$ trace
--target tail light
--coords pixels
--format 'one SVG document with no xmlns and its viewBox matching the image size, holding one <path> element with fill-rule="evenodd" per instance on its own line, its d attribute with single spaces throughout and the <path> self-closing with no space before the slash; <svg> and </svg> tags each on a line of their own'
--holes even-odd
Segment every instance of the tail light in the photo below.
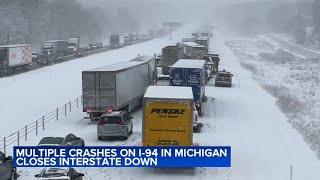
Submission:
<svg viewBox="0 0 320 180">
<path fill-rule="evenodd" d="M 102 126 L 106 124 L 105 122 L 100 122 L 99 121 L 98 126 Z"/>
<path fill-rule="evenodd" d="M 144 143 L 141 143 L 141 146 L 144 146 Z"/>
<path fill-rule="evenodd" d="M 118 123 L 118 125 L 122 126 L 126 126 L 126 124 L 124 123 Z"/>
<path fill-rule="evenodd" d="M 91 109 L 87 109 L 86 111 L 87 113 L 91 113 L 93 111 Z"/>
</svg>

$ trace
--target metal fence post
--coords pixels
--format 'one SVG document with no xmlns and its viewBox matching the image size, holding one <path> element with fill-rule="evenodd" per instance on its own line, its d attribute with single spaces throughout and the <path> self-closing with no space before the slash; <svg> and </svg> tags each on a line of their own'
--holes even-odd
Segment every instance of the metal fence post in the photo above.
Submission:
<svg viewBox="0 0 320 180">
<path fill-rule="evenodd" d="M 20 137 L 20 133 L 21 132 L 17 131 L 17 144 L 19 147 L 20 144 L 20 140 L 19 142 Z"/>
<path fill-rule="evenodd" d="M 44 116 L 42 116 L 42 128 L 44 131 L 44 122 L 45 124 L 44 120 Z"/>
<path fill-rule="evenodd" d="M 38 119 L 36 122 L 36 137 L 38 134 Z"/>
<path fill-rule="evenodd" d="M 67 116 L 67 104 L 65 104 L 65 116 Z"/>
<path fill-rule="evenodd" d="M 56 112 L 56 120 L 58 120 L 59 113 L 59 109 L 57 107 Z"/>
<path fill-rule="evenodd" d="M 71 101 L 69 101 L 69 105 L 70 111 L 71 113 Z"/>
<path fill-rule="evenodd" d="M 27 141 L 27 124 L 25 127 L 25 141 Z"/>
<path fill-rule="evenodd" d="M 77 109 L 79 105 L 79 102 L 78 104 L 79 98 L 77 98 Z"/>
<path fill-rule="evenodd" d="M 5 136 L 3 140 L 4 142 L 4 148 L 3 153 L 6 154 L 6 138 Z"/>
</svg>

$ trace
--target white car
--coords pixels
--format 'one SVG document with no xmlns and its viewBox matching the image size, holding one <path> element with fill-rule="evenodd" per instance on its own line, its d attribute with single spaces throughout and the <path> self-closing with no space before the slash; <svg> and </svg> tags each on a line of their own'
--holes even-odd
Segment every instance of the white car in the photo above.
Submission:
<svg viewBox="0 0 320 180">
<path fill-rule="evenodd" d="M 195 106 L 193 108 L 194 113 L 193 122 L 193 131 L 198 131 L 198 121 L 199 117 L 198 112 Z"/>
<path fill-rule="evenodd" d="M 35 175 L 35 177 L 39 180 L 83 180 L 84 173 L 79 173 L 73 168 L 49 168 L 47 169 L 43 169 L 40 174 Z"/>
</svg>

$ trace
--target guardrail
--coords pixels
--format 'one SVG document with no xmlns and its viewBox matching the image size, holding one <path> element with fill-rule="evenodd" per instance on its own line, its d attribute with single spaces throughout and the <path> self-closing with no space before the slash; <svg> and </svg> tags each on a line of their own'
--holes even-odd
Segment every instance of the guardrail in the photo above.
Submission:
<svg viewBox="0 0 320 180">
<path fill-rule="evenodd" d="M 45 115 L 33 122 L 24 126 L 24 127 L 8 136 L 4 137 L 0 141 L 0 149 L 5 155 L 8 146 L 13 145 L 19 146 L 20 145 L 20 141 L 23 140 L 27 141 L 29 137 L 33 135 L 37 136 L 38 135 L 40 130 L 45 130 L 45 124 L 53 120 L 59 120 L 59 119 L 68 115 L 68 112 L 71 113 L 73 108 L 79 108 L 80 105 L 82 105 L 82 96 L 79 97 L 69 102 L 49 113 Z M 30 134 L 33 133 L 35 134 Z"/>
</svg>

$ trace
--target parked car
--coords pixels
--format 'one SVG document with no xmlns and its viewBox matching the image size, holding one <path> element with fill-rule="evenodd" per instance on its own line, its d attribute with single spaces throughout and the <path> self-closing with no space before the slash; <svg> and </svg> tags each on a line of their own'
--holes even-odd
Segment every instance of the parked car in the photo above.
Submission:
<svg viewBox="0 0 320 180">
<path fill-rule="evenodd" d="M 232 80 L 233 74 L 232 74 L 229 72 L 224 70 L 222 71 L 218 71 L 218 72 L 215 79 L 215 86 L 224 87 L 232 87 Z"/>
<path fill-rule="evenodd" d="M 3 180 L 17 180 L 19 176 L 17 172 L 16 168 L 13 167 L 13 160 L 11 156 L 6 157 L 4 153 L 0 151 L 0 179 Z"/>
<path fill-rule="evenodd" d="M 49 168 L 47 169 L 43 169 L 40 174 L 36 174 L 35 177 L 39 180 L 82 180 L 84 175 L 83 173 L 79 173 L 73 168 Z"/>
<path fill-rule="evenodd" d="M 85 143 L 83 139 L 74 135 L 75 134 L 68 134 L 67 136 L 63 138 L 64 137 L 46 137 L 42 138 L 38 145 L 39 146 L 85 146 Z"/>
<path fill-rule="evenodd" d="M 132 121 L 133 117 L 129 116 L 129 113 L 125 111 L 113 111 L 109 110 L 109 112 L 104 113 L 101 117 L 98 123 L 97 127 L 97 131 L 98 139 L 100 140 L 106 137 L 122 137 L 123 140 L 127 140 L 130 134 L 132 134 L 133 127 L 133 123 Z"/>
</svg>

